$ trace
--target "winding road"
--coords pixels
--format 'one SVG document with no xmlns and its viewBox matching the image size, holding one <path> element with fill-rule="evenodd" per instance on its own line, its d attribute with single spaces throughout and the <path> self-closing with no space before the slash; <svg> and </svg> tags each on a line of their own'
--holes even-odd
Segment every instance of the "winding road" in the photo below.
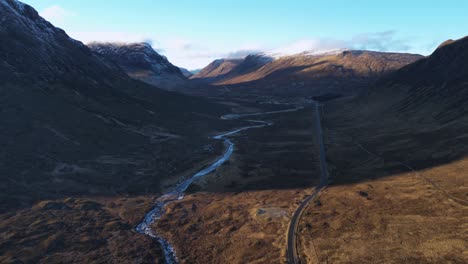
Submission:
<svg viewBox="0 0 468 264">
<path fill-rule="evenodd" d="M 312 194 L 302 201 L 292 216 L 288 230 L 287 239 L 287 263 L 292 264 L 300 264 L 300 258 L 297 253 L 297 232 L 300 218 L 304 210 L 311 201 L 318 196 L 321 191 L 326 187 L 328 178 L 327 173 L 327 169 L 325 151 L 325 147 L 323 141 L 323 135 L 321 123 L 320 106 L 318 102 L 315 102 L 316 124 L 317 137 L 319 145 L 320 153 L 320 184 L 317 186 Z"/>
<path fill-rule="evenodd" d="M 161 196 L 156 200 L 156 204 L 151 211 L 147 213 L 141 223 L 136 226 L 135 229 L 138 233 L 144 234 L 151 237 L 159 242 L 164 252 L 166 264 L 174 264 L 178 263 L 174 247 L 160 234 L 155 231 L 152 227 L 153 223 L 164 215 L 166 206 L 170 203 L 184 198 L 184 193 L 193 181 L 212 172 L 220 166 L 230 158 L 234 150 L 234 143 L 227 137 L 249 129 L 265 127 L 273 124 L 268 122 L 256 120 L 246 120 L 257 124 L 244 127 L 231 131 L 214 136 L 213 139 L 219 140 L 223 140 L 226 147 L 224 152 L 216 161 L 206 168 L 203 169 L 174 187 L 174 189 Z M 264 115 L 297 111 L 303 107 L 296 107 L 298 108 L 275 111 L 258 113 L 244 114 L 231 114 L 220 117 L 225 120 Z"/>
</svg>

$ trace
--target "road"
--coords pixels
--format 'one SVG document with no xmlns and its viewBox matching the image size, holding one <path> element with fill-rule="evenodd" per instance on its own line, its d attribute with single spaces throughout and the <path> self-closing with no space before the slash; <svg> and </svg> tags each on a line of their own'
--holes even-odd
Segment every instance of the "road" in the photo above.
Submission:
<svg viewBox="0 0 468 264">
<path fill-rule="evenodd" d="M 297 253 L 297 231 L 300 218 L 304 210 L 311 201 L 318 196 L 320 192 L 324 189 L 327 184 L 327 168 L 325 152 L 325 147 L 323 141 L 323 135 L 321 123 L 320 106 L 318 102 L 315 102 L 315 106 L 317 139 L 319 144 L 320 156 L 320 183 L 315 189 L 313 193 L 305 199 L 303 200 L 294 213 L 290 222 L 287 237 L 287 263 L 292 264 L 300 264 L 300 259 Z"/>
</svg>

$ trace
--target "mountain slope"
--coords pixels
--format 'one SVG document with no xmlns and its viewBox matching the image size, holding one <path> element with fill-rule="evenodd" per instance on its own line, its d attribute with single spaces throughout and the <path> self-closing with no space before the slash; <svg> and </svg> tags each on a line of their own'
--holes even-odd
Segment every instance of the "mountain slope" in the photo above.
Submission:
<svg viewBox="0 0 468 264">
<path fill-rule="evenodd" d="M 323 108 L 323 120 L 327 157 L 333 175 L 332 182 L 325 194 L 320 197 L 321 207 L 310 207 L 304 215 L 302 229 L 301 244 L 309 245 L 312 241 L 317 248 L 327 248 L 326 254 L 322 251 L 315 252 L 302 246 L 304 257 L 316 259 L 320 262 L 330 260 L 335 263 L 373 263 L 377 262 L 394 263 L 404 262 L 425 263 L 466 263 L 465 249 L 468 245 L 464 234 L 468 204 L 466 183 L 468 164 L 468 108 L 466 104 L 468 97 L 468 37 L 455 41 L 449 41 L 439 47 L 433 54 L 380 79 L 373 86 L 355 99 L 342 99 L 326 103 Z M 311 229 L 306 226 L 320 221 L 328 224 Z M 373 252 L 371 256 L 360 254 L 369 250 Z M 358 234 L 351 244 L 347 239 Z M 408 234 L 397 238 L 393 234 Z M 331 216 L 330 211 L 340 212 Z M 356 245 L 360 245 L 360 251 L 356 251 Z M 402 240 L 407 246 L 401 247 Z M 343 252 L 349 252 L 344 258 Z"/>
<path fill-rule="evenodd" d="M 225 84 L 257 80 L 263 78 L 278 79 L 288 77 L 306 78 L 343 77 L 373 77 L 394 70 L 421 58 L 421 56 L 408 54 L 388 53 L 365 51 L 341 51 L 337 53 L 329 53 L 314 55 L 301 54 L 283 57 L 276 59 L 253 73 L 237 77 L 223 82 Z"/>
<path fill-rule="evenodd" d="M 184 76 L 188 78 L 194 75 L 192 72 L 185 68 L 179 67 L 180 70 Z"/>
<path fill-rule="evenodd" d="M 148 43 L 101 43 L 96 42 L 88 44 L 88 45 L 93 51 L 116 63 L 118 65 L 131 77 L 145 82 L 152 85 L 169 90 L 176 90 L 178 86 L 184 85 L 186 81 L 186 78 L 179 68 L 171 64 L 166 57 L 159 55 Z"/>
<path fill-rule="evenodd" d="M 92 55 L 92 52 L 81 43 L 68 37 L 63 30 L 56 28 L 39 16 L 37 12 L 31 7 L 12 0 L 1 0 L 2 24 L 0 33 L 2 38 L 0 45 L 1 52 L 1 82 L 27 82 L 39 85 L 59 80 L 72 84 L 78 80 L 74 79 L 78 74 L 76 65 L 89 65 L 92 67 L 81 67 L 79 74 L 91 79 L 99 78 L 118 77 L 116 67 Z"/>
<path fill-rule="evenodd" d="M 432 112 L 430 116 L 424 118 L 428 120 L 448 121 L 464 117 L 468 110 L 463 102 L 468 99 L 468 68 L 466 61 L 468 58 L 468 38 L 466 37 L 456 41 L 447 41 L 436 49 L 432 55 L 407 66 L 379 80 L 365 95 L 360 98 L 360 102 L 372 101 L 376 101 L 380 102 L 380 108 L 391 107 L 394 114 L 405 115 L 410 112 L 414 114 L 421 113 L 426 110 Z"/>
<path fill-rule="evenodd" d="M 242 62 L 242 59 L 219 59 L 214 61 L 208 65 L 199 72 L 192 76 L 191 79 L 203 79 L 207 80 L 214 81 L 217 79 L 222 78 L 222 76 L 229 74 L 230 72 Z"/>
<path fill-rule="evenodd" d="M 231 85 L 249 88 L 263 94 L 290 95 L 314 95 L 326 93 L 354 94 L 379 77 L 400 68 L 421 58 L 420 55 L 363 51 L 340 50 L 333 52 L 322 53 L 305 52 L 293 55 L 281 56 L 274 54 L 262 54 L 247 56 L 243 62 L 231 70 L 229 74 L 219 75 L 208 80 L 217 85 Z"/>
<path fill-rule="evenodd" d="M 468 37 L 442 45 L 431 55 L 407 66 L 378 80 L 375 84 L 355 99 L 328 103 L 326 117 L 330 126 L 331 131 L 336 130 L 360 140 L 368 145 L 370 149 L 376 149 L 390 159 L 403 160 L 416 169 L 422 169 L 460 159 L 468 153 L 465 142 L 468 120 L 468 108 L 465 103 L 468 98 L 468 68 L 466 64 L 468 57 Z"/>
<path fill-rule="evenodd" d="M 138 193 L 149 189 L 158 190 L 164 177 L 170 176 L 165 170 L 174 168 L 156 164 L 158 159 L 178 159 L 169 151 L 162 152 L 166 145 L 175 145 L 186 140 L 188 149 L 206 141 L 206 134 L 210 129 L 207 124 L 216 124 L 224 108 L 201 99 L 163 91 L 130 78 L 116 65 L 97 55 L 81 43 L 68 37 L 65 32 L 55 27 L 40 17 L 34 9 L 17 1 L 1 0 L 0 5 L 1 22 L 0 33 L 2 40 L 0 44 L 0 99 L 2 107 L 0 113 L 3 124 L 0 134 L 2 164 L 0 168 L 2 180 L 6 183 L 2 186 L 0 211 L 28 205 L 32 202 L 49 197 L 59 197 L 74 193 L 106 194 L 131 192 Z M 140 171 L 148 171 L 134 179 Z M 112 159 L 120 165 L 114 167 Z M 152 155 L 158 155 L 156 162 Z"/>
<path fill-rule="evenodd" d="M 120 67 L 104 57 L 96 54 L 80 42 L 72 39 L 62 30 L 57 28 L 39 16 L 33 8 L 14 0 L 0 0 L 0 118 L 2 122 L 0 130 L 0 263 L 157 263 L 162 260 L 162 254 L 156 242 L 134 232 L 133 228 L 153 205 L 153 198 L 170 185 L 213 158 L 222 147 L 221 143 L 210 141 L 209 135 L 214 128 L 225 129 L 226 122 L 217 121 L 226 109 L 208 101 L 161 90 L 155 87 L 130 78 Z"/>
</svg>

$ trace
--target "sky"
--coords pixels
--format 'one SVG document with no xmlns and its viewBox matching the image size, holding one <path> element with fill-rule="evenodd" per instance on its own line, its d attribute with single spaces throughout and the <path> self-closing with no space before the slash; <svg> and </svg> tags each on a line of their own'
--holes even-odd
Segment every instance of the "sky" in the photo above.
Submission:
<svg viewBox="0 0 468 264">
<path fill-rule="evenodd" d="M 439 44 L 448 39 L 458 39 L 468 34 L 468 0 L 391 0 L 385 1 L 365 0 L 206 0 L 44 0 L 22 0 L 26 3 L 34 7 L 43 17 L 64 30 L 72 37 L 86 43 L 94 41 L 117 42 L 149 42 L 155 50 L 164 55 L 174 64 L 191 70 L 201 68 L 218 58 L 239 58 L 251 53 L 275 51 L 288 53 L 309 50 L 319 51 L 342 48 L 414 53 L 429 55 Z"/>
</svg>

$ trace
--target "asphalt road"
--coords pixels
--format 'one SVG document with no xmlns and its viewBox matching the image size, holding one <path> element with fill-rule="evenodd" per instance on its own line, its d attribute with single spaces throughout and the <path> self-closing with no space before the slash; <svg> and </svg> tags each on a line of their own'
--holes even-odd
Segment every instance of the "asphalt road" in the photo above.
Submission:
<svg viewBox="0 0 468 264">
<path fill-rule="evenodd" d="M 323 135 L 321 123 L 320 106 L 318 102 L 315 102 L 315 106 L 317 138 L 319 144 L 320 154 L 320 184 L 316 187 L 314 192 L 309 196 L 303 200 L 294 213 L 289 226 L 287 237 L 288 237 L 287 246 L 287 263 L 292 264 L 296 264 L 300 263 L 300 259 L 297 253 L 297 230 L 300 218 L 305 208 L 313 199 L 317 197 L 320 192 L 324 189 L 327 184 L 327 171 L 325 151 L 325 147 L 323 141 Z"/>
</svg>

